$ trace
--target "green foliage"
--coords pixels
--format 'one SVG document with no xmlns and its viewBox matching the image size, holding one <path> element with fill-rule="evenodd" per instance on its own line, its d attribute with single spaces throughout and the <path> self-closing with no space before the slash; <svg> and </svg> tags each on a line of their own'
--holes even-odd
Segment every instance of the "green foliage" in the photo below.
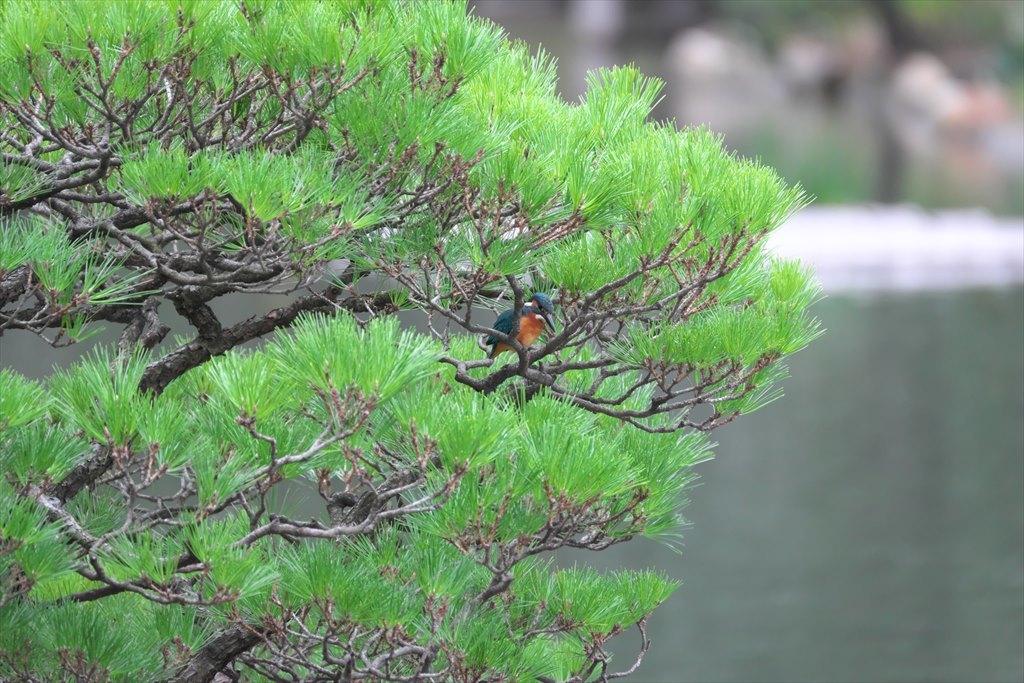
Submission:
<svg viewBox="0 0 1024 683">
<path fill-rule="evenodd" d="M 693 435 L 649 438 L 551 398 L 534 398 L 522 412 L 513 402 L 489 401 L 474 392 L 425 378 L 436 357 L 429 344 L 387 320 L 361 330 L 351 318 L 310 318 L 260 352 L 232 352 L 183 378 L 174 390 L 152 399 L 128 390 L 146 365 L 141 356 L 120 362 L 100 352 L 50 379 L 59 423 L 44 426 L 45 409 L 15 426 L 4 450 L 5 471 L 23 481 L 59 478 L 82 457 L 86 442 L 66 436 L 80 429 L 99 443 L 151 451 L 173 472 L 187 469 L 196 482 L 200 509 L 216 505 L 253 481 L 266 462 L 266 445 L 249 438 L 232 416 L 252 416 L 283 452 L 293 452 L 312 434 L 302 420 L 309 388 L 360 387 L 380 400 L 382 418 L 371 430 L 395 452 L 412 454 L 411 432 L 437 446 L 443 471 L 468 464 L 474 477 L 487 476 L 489 486 L 460 486 L 447 506 L 409 520 L 405 535 L 391 529 L 350 544 L 346 553 L 317 541 L 272 551 L 270 546 L 236 547 L 249 528 L 242 514 L 188 524 L 180 533 L 114 537 L 96 554 L 111 580 L 141 579 L 156 587 L 170 585 L 184 549 L 208 561 L 200 594 L 213 601 L 228 596 L 260 614 L 274 585 L 283 586 L 282 598 L 288 606 L 328 600 L 334 613 L 362 624 L 421 626 L 425 604 L 443 600 L 453 612 L 487 584 L 489 573 L 449 542 L 479 522 L 497 524 L 497 541 L 536 531 L 546 522 L 549 495 L 619 510 L 638 485 L 648 492 L 642 508 L 648 535 L 672 534 L 689 466 L 704 453 L 706 441 Z M 646 574 L 596 579 L 591 575 L 559 574 L 545 590 L 525 581 L 522 594 L 534 602 L 545 600 L 552 618 L 568 616 L 595 634 L 638 620 L 671 590 L 647 588 Z M 4 488 L 6 520 L 1 534 L 24 545 L 7 558 L 6 572 L 17 569 L 58 596 L 86 589 L 63 579 L 72 566 L 54 525 L 46 525 L 44 511 Z M 566 642 L 551 640 L 544 647 L 553 659 L 536 660 L 537 644 L 525 652 L 497 636 L 504 622 L 490 618 L 451 622 L 451 635 L 468 660 L 515 673 L 553 671 L 568 655 Z M 78 648 L 111 671 L 130 671 L 132 664 L 107 645 L 108 629 L 100 629 L 95 641 L 79 642 L 74 630 L 107 613 L 90 608 L 66 623 L 49 613 L 50 638 Z M 72 511 L 89 533 L 104 534 L 120 525 L 119 514 L 102 504 L 92 511 L 81 507 Z M 346 461 L 327 455 L 288 472 L 293 478 L 320 466 L 337 467 Z M 8 371 L 11 386 L 38 392 L 40 388 Z M 342 359 L 357 353 L 387 362 L 353 364 Z M 590 613 L 583 595 L 589 591 L 603 606 Z M 549 570 L 533 569 L 530 581 L 543 581 Z M 564 591 L 567 598 L 553 603 L 548 594 Z M 194 435 L 186 447 L 177 443 L 185 433 Z M 175 455 L 187 447 L 188 460 Z"/>
<path fill-rule="evenodd" d="M 10 430 L 5 436 L 4 447 L 0 452 L 0 463 L 8 477 L 22 485 L 47 481 L 59 481 L 76 465 L 81 462 L 82 454 L 87 449 L 87 442 L 74 436 L 70 436 L 43 420 L 38 420 L 27 426 Z M 42 401 L 41 406 L 45 410 L 46 404 Z"/>
<path fill-rule="evenodd" d="M 188 650 L 200 647 L 209 635 L 209 630 L 195 620 L 193 610 L 179 606 L 166 606 L 134 601 L 130 596 L 115 596 L 107 600 L 79 605 L 56 606 L 46 611 L 29 610 L 22 606 L 0 610 L 0 650 L 7 652 L 24 651 L 58 653 L 63 652 L 73 660 L 80 651 L 86 666 L 93 665 L 113 680 L 125 680 L 138 677 L 151 678 L 154 672 L 163 671 L 165 651 L 171 664 Z M 57 680 L 64 674 L 58 657 L 48 658 L 37 657 L 32 662 L 34 674 L 46 679 Z"/>
<path fill-rule="evenodd" d="M 410 385 L 427 376 L 434 368 L 438 355 L 427 340 L 411 331 L 401 331 L 397 319 L 375 320 L 363 330 L 350 316 L 330 319 L 308 318 L 298 323 L 288 335 L 280 337 L 268 347 L 267 354 L 284 376 L 301 385 L 312 385 L 325 390 L 331 387 L 354 387 L 381 400 L 389 400 Z M 372 336 L 374 343 L 366 343 Z"/>
<path fill-rule="evenodd" d="M 517 606 L 524 618 L 535 610 L 542 613 L 542 624 L 549 625 L 562 621 L 592 629 L 591 633 L 604 633 L 634 623 L 670 596 L 680 584 L 650 572 L 633 572 L 602 575 L 590 567 L 579 567 L 554 571 L 549 566 L 535 565 L 518 578 L 516 597 L 523 602 Z"/>
<path fill-rule="evenodd" d="M 85 330 L 85 320 L 80 316 L 66 313 L 81 305 L 131 304 L 141 296 L 154 293 L 140 286 L 147 273 L 143 271 L 125 272 L 118 258 L 101 255 L 101 245 L 84 241 L 70 242 L 64 228 L 46 224 L 37 217 L 13 221 L 0 220 L 0 277 L 22 267 L 27 267 L 33 279 L 39 284 L 42 294 L 55 309 L 54 315 L 62 322 L 60 326 L 72 341 L 79 341 L 99 330 Z"/>
<path fill-rule="evenodd" d="M 640 536 L 675 544 L 694 465 L 711 456 L 706 430 L 777 398 L 783 360 L 820 334 L 807 310 L 819 293 L 807 269 L 766 255 L 762 240 L 808 200 L 770 169 L 729 153 L 713 132 L 647 122 L 663 86 L 632 67 L 598 70 L 578 104 L 559 99 L 551 56 L 507 40 L 499 27 L 468 14 L 465 2 L 121 0 L 53 4 L 8 0 L 0 5 L 0 139 L 0 328 L 34 331 L 55 344 L 84 339 L 99 319 L 125 326 L 117 348 L 102 346 L 40 383 L 0 369 L 0 677 L 166 679 L 227 628 L 260 635 L 230 666 L 242 678 L 320 679 L 350 665 L 354 678 L 414 680 L 422 669 L 438 680 L 589 679 L 602 670 L 606 640 L 644 621 L 679 585 L 655 573 L 558 569 L 545 557 L 565 546 L 597 550 Z M 478 347 L 498 311 L 538 290 L 558 301 L 559 324 L 527 350 L 490 362 Z M 292 294 L 283 307 L 229 326 L 216 317 L 216 299 L 243 292 Z M 167 298 L 196 333 L 162 346 L 159 299 Z M 431 334 L 411 329 L 408 309 L 428 314 Z M 713 413 L 702 423 L 688 416 L 694 408 Z M 242 347 L 273 332 L 257 349 Z"/>
<path fill-rule="evenodd" d="M 4 387 L 4 391 L 0 395 L 0 436 L 9 429 L 31 422 L 46 412 L 48 396 L 44 389 L 38 383 L 30 381 L 8 369 L 2 368 L 0 372 L 0 382 Z"/>
<path fill-rule="evenodd" d="M 538 530 L 545 522 L 549 495 L 617 510 L 626 504 L 639 484 L 647 496 L 641 505 L 647 536 L 669 540 L 680 520 L 678 516 L 682 489 L 693 477 L 688 468 L 706 457 L 707 441 L 702 435 L 649 435 L 622 429 L 616 422 L 576 410 L 564 402 L 545 397 L 533 399 L 522 412 L 513 404 L 497 406 L 463 390 L 450 393 L 442 409 L 420 409 L 420 424 L 426 434 L 443 446 L 442 452 L 467 453 L 473 466 L 485 467 L 492 484 L 491 490 L 462 486 L 444 508 L 421 518 L 429 532 L 445 536 L 475 521 L 485 526 L 496 524 L 497 535 L 507 539 Z M 492 430 L 469 429 L 459 432 L 460 423 L 473 427 L 482 424 L 492 425 Z M 468 402 L 476 411 L 462 407 Z M 475 520 L 482 509 L 484 517 Z"/>
<path fill-rule="evenodd" d="M 134 158 L 128 158 L 121 168 L 122 183 L 127 195 L 137 203 L 143 203 L 151 197 L 182 198 L 195 196 L 212 184 L 209 166 L 204 157 L 196 159 L 196 163 L 190 163 L 190 158 L 179 145 L 167 150 L 162 149 L 157 143 L 151 143 L 148 148 L 143 150 Z"/>
<path fill-rule="evenodd" d="M 71 369 L 58 371 L 50 382 L 55 404 L 55 413 L 83 431 L 93 440 L 112 446 L 125 446 L 131 441 L 139 423 L 149 411 L 146 397 L 137 390 L 146 362 L 143 356 L 134 356 L 122 362 L 112 357 L 107 350 L 101 348 Z"/>
<path fill-rule="evenodd" d="M 20 496 L 5 481 L 0 481 L 0 596 L 16 596 L 30 590 L 39 583 L 56 580 L 73 569 L 73 558 L 68 555 L 57 525 L 47 523 L 45 512 L 32 502 Z"/>
</svg>

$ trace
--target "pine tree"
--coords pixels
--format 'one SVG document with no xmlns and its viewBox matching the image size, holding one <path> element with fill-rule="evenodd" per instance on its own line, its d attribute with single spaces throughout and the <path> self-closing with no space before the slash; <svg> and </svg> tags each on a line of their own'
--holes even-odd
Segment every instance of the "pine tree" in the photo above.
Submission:
<svg viewBox="0 0 1024 683">
<path fill-rule="evenodd" d="M 628 67 L 594 72 L 579 104 L 557 97 L 554 63 L 453 2 L 195 0 L 62 2 L 9 0 L 0 5 L 0 333 L 32 333 L 57 348 L 80 342 L 105 325 L 121 335 L 40 382 L 0 369 L 0 679 L 39 681 L 161 680 L 344 681 L 611 680 L 636 669 L 649 645 L 644 621 L 678 586 L 654 571 L 601 573 L 585 566 L 558 569 L 551 558 L 561 547 L 599 551 L 641 536 L 673 542 L 693 464 L 710 456 L 707 432 L 776 398 L 785 358 L 818 335 L 818 323 L 805 312 L 818 290 L 805 268 L 766 255 L 763 239 L 806 201 L 760 163 L 735 158 L 710 131 L 647 121 L 662 85 Z M 522 308 L 536 290 L 557 302 L 558 326 L 527 349 L 507 335 L 514 350 L 489 361 L 484 344 L 498 311 Z M 239 322 L 226 322 L 214 308 L 225 296 L 288 294 L 287 303 Z M 636 661 L 610 663 L 608 640 L 636 627 L 644 637 Z M 168 338 L 168 308 L 189 323 L 188 337 Z"/>
</svg>

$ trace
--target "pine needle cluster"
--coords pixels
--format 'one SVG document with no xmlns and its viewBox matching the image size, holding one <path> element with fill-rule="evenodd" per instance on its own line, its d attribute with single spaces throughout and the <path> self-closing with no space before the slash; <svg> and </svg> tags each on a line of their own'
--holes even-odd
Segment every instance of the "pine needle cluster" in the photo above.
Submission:
<svg viewBox="0 0 1024 683">
<path fill-rule="evenodd" d="M 732 155 L 712 132 L 647 121 L 662 86 L 631 67 L 595 71 L 580 103 L 557 96 L 554 63 L 448 0 L 102 0 L 55 3 L 7 0 L 0 7 L 0 332 L 32 333 L 51 346 L 74 345 L 112 324 L 121 336 L 40 382 L 0 368 L 0 678 L 33 681 L 171 680 L 334 681 L 610 681 L 636 671 L 648 646 L 646 619 L 678 586 L 659 573 L 558 568 L 551 556 L 563 547 L 598 551 L 641 536 L 673 543 L 694 464 L 710 456 L 707 432 L 776 398 L 785 360 L 820 333 L 807 311 L 818 292 L 806 268 L 767 256 L 763 239 L 807 200 L 768 168 Z M 557 304 L 558 326 L 529 349 L 489 326 L 500 309 L 520 310 L 534 291 L 548 292 Z M 288 294 L 287 304 L 231 325 L 212 306 L 225 296 Z M 636 661 L 612 662 L 607 641 L 635 627 L 643 639 Z M 497 333 L 514 352 L 487 360 L 482 340 Z M 189 323 L 189 336 L 169 338 L 168 308 Z"/>
</svg>

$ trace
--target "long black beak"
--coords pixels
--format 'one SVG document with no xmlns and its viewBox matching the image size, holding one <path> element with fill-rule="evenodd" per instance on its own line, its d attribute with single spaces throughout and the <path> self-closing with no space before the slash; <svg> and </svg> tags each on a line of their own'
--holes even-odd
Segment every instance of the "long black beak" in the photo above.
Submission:
<svg viewBox="0 0 1024 683">
<path fill-rule="evenodd" d="M 555 323 L 553 315 L 547 311 L 541 310 L 540 313 L 546 324 L 554 331 L 555 327 Z"/>
</svg>

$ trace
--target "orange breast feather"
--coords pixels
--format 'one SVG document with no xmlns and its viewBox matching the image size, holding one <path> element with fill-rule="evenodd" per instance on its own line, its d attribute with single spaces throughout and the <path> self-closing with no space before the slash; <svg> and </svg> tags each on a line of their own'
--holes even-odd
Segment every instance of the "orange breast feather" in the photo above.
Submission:
<svg viewBox="0 0 1024 683">
<path fill-rule="evenodd" d="M 531 312 L 521 318 L 519 332 L 516 339 L 525 346 L 531 346 L 539 337 L 544 328 L 544 323 L 542 318 L 535 313 Z"/>
</svg>

